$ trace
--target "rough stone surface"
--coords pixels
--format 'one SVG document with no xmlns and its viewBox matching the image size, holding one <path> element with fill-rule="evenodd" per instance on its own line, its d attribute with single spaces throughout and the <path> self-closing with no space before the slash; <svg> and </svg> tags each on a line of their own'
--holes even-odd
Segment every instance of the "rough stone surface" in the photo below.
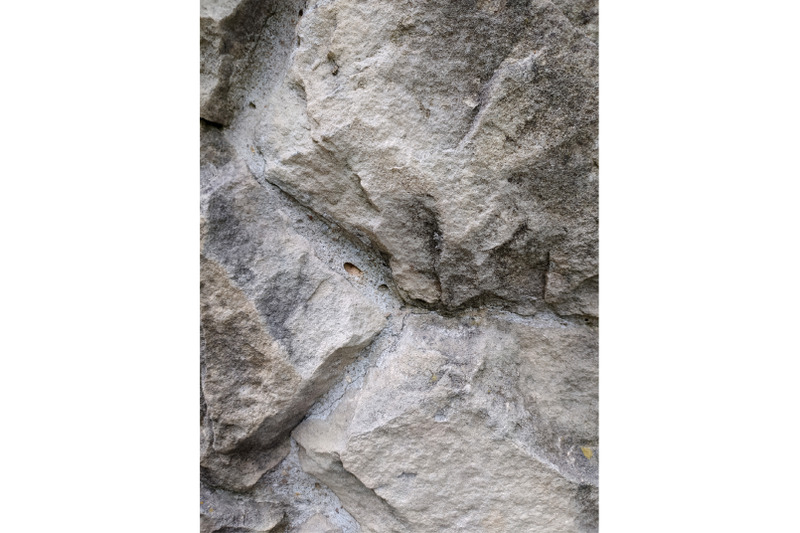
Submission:
<svg viewBox="0 0 800 533">
<path fill-rule="evenodd" d="M 597 5 L 595 0 L 201 0 L 200 394 L 201 532 L 392 532 L 396 531 L 587 532 L 598 529 L 598 304 Z"/>
<path fill-rule="evenodd" d="M 267 0 L 202 0 L 200 4 L 200 115 L 202 119 L 215 124 L 227 126 L 244 104 L 243 98 L 247 90 L 264 84 L 275 78 L 278 67 L 291 49 L 289 41 L 295 36 L 293 26 L 297 20 L 297 10 L 303 8 L 304 0 L 285 1 Z"/>
<path fill-rule="evenodd" d="M 594 328 L 549 318 L 523 319 L 477 315 L 446 319 L 433 314 L 410 314 L 394 346 L 384 352 L 365 376 L 362 387 L 349 390 L 326 418 L 308 418 L 292 434 L 301 448 L 301 466 L 330 486 L 366 531 L 589 531 L 597 525 L 586 508 L 587 499 L 594 498 L 597 479 L 597 382 L 596 335 Z M 589 459 L 582 450 L 593 450 Z"/>
<path fill-rule="evenodd" d="M 230 532 L 276 532 L 281 530 L 284 519 L 284 514 L 278 505 L 270 505 L 270 501 L 264 501 L 257 498 L 245 497 L 220 490 L 201 487 L 201 533 Z"/>
<path fill-rule="evenodd" d="M 597 46 L 550 2 L 480 2 L 472 7 L 449 1 L 366 2 L 343 0 L 322 3 L 296 27 L 300 40 L 283 79 L 270 94 L 252 139 L 257 153 L 251 164 L 260 179 L 276 184 L 316 210 L 330 215 L 349 230 L 366 235 L 374 246 L 388 254 L 394 277 L 405 299 L 450 308 L 492 302 L 530 314 L 542 299 L 566 314 L 596 315 L 597 246 Z"/>
<path fill-rule="evenodd" d="M 316 514 L 302 525 L 298 531 L 298 533 L 341 533 L 341 529 L 336 527 L 321 514 Z"/>
<path fill-rule="evenodd" d="M 287 212 L 243 169 L 222 156 L 203 165 L 201 288 L 202 364 L 206 444 L 201 462 L 205 472 L 223 486 L 242 490 L 252 485 L 276 460 L 267 460 L 263 452 L 284 439 L 318 397 L 327 391 L 340 372 L 381 330 L 386 319 L 379 305 L 356 289 L 347 271 L 334 272 L 316 256 L 313 245 L 295 230 Z M 227 147 L 216 131 L 203 136 L 204 146 L 224 153 Z"/>
</svg>

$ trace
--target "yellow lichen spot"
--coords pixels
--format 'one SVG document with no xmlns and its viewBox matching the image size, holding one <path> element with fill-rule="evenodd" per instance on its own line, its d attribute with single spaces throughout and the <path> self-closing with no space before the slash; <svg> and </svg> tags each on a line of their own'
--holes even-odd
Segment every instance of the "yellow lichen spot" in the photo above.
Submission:
<svg viewBox="0 0 800 533">
<path fill-rule="evenodd" d="M 431 377 L 431 382 L 433 382 L 435 383 L 438 379 L 437 375 L 433 374 Z"/>
<path fill-rule="evenodd" d="M 587 459 L 591 459 L 593 456 L 593 452 L 591 448 L 587 447 L 581 447 L 581 450 L 584 455 Z"/>
</svg>

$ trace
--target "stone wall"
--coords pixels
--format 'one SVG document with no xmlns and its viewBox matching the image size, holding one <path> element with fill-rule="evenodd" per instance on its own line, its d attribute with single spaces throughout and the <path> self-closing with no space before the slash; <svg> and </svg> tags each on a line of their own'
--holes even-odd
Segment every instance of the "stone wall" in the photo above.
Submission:
<svg viewBox="0 0 800 533">
<path fill-rule="evenodd" d="M 201 532 L 590 532 L 598 528 L 598 84 L 597 9 L 594 0 L 201 0 Z"/>
</svg>

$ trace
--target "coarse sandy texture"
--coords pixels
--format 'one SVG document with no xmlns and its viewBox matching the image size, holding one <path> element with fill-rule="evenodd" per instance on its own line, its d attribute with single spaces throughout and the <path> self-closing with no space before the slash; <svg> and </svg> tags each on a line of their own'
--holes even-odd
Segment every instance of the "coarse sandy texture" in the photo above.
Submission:
<svg viewBox="0 0 800 533">
<path fill-rule="evenodd" d="M 586 532 L 598 530 L 598 302 L 597 7 L 595 1 L 430 0 L 202 0 L 201 5 L 201 532 L 523 532 Z"/>
</svg>

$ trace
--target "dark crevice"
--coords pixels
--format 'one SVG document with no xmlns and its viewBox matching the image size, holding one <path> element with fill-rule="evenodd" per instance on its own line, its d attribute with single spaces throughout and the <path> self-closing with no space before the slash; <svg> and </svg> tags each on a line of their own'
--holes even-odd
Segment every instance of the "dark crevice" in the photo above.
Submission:
<svg viewBox="0 0 800 533">
<path fill-rule="evenodd" d="M 438 272 L 440 263 L 442 247 L 442 235 L 438 220 L 438 214 L 435 207 L 435 199 L 429 195 L 425 195 L 417 205 L 418 209 L 422 214 L 421 219 L 424 229 L 424 234 L 428 236 L 428 250 L 431 257 L 431 272 L 435 280 L 436 285 L 440 295 L 442 294 L 442 286 L 440 277 Z"/>
<path fill-rule="evenodd" d="M 393 255 L 369 237 L 369 245 L 354 232 L 347 229 L 327 215 L 320 213 L 301 201 L 277 184 L 263 178 L 262 186 L 266 183 L 291 202 L 300 210 L 314 215 L 322 220 L 335 231 L 347 239 L 351 243 L 369 255 L 380 259 L 380 263 L 387 275 L 391 293 L 408 306 L 437 313 L 444 317 L 455 317 L 467 312 L 478 310 L 482 308 L 496 308 L 519 316 L 533 316 L 540 312 L 547 312 L 572 322 L 577 315 L 560 315 L 552 305 L 548 304 L 542 299 L 536 302 L 536 311 L 531 315 L 518 313 L 513 310 L 515 304 L 491 291 L 486 291 L 455 306 L 448 305 L 441 301 L 430 303 L 406 296 L 402 297 L 394 278 L 389 264 Z M 432 209 L 420 203 L 418 208 L 427 214 L 429 244 L 433 257 L 432 272 L 441 291 L 441 282 L 438 271 L 440 253 L 441 235 L 435 214 Z M 518 237 L 518 233 L 526 231 L 526 227 L 516 231 L 511 241 Z M 541 270 L 542 274 L 546 275 L 547 270 Z M 596 317 L 588 317 L 592 319 L 596 322 Z"/>
<path fill-rule="evenodd" d="M 220 129 L 222 129 L 226 126 L 222 124 L 221 123 L 206 119 L 201 116 L 200 119 L 201 124 L 206 126 L 215 128 Z"/>
<path fill-rule="evenodd" d="M 334 77 L 338 74 L 340 66 L 336 60 L 335 54 L 330 50 L 327 55 L 327 59 L 331 67 L 331 73 Z"/>
<path fill-rule="evenodd" d="M 446 317 L 452 317 L 482 308 L 494 308 L 520 316 L 533 316 L 540 312 L 547 312 L 564 319 L 568 317 L 557 312 L 555 307 L 545 302 L 543 297 L 535 302 L 535 311 L 530 315 L 513 311 L 520 304 L 488 290 L 457 305 L 449 305 L 441 299 L 432 303 L 410 297 L 401 291 L 394 280 L 393 273 L 389 265 L 393 256 L 374 235 L 365 234 L 361 229 L 345 227 L 330 216 L 314 209 L 308 204 L 300 200 L 280 184 L 269 180 L 263 175 L 255 180 L 262 186 L 271 187 L 300 210 L 310 216 L 316 216 L 357 248 L 376 259 L 383 268 L 392 294 L 406 305 L 423 310 L 435 312 Z M 431 256 L 430 273 L 441 295 L 445 294 L 439 271 L 442 248 L 442 236 L 435 207 L 435 199 L 428 195 L 414 199 L 416 213 L 422 214 L 421 222 L 425 228 L 424 234 L 428 236 L 427 248 Z M 345 166 L 359 190 L 359 197 L 363 198 L 369 207 L 378 210 L 360 183 L 360 179 L 346 161 L 341 161 L 330 148 L 317 144 L 321 149 L 337 162 Z M 507 240 L 491 252 L 505 252 L 509 246 L 513 246 L 530 231 L 525 223 Z M 549 265 L 549 251 L 546 259 L 535 272 L 540 277 L 543 292 Z M 297 85 L 295 89 L 304 93 L 304 87 Z"/>
<path fill-rule="evenodd" d="M 547 253 L 546 268 L 543 274 L 542 289 L 541 297 L 543 301 L 546 299 L 547 289 L 548 275 L 551 269 L 551 259 L 550 257 L 551 255 L 549 250 Z"/>
<path fill-rule="evenodd" d="M 319 218 L 354 245 L 369 255 L 380 259 L 380 264 L 385 270 L 392 294 L 408 306 L 434 312 L 446 317 L 455 317 L 463 313 L 484 308 L 495 308 L 520 316 L 534 316 L 513 312 L 514 303 L 490 291 L 486 291 L 455 306 L 448 305 L 441 301 L 430 303 L 406 296 L 402 297 L 389 266 L 392 255 L 370 239 L 369 245 L 355 233 L 343 227 L 330 217 L 315 210 L 295 197 L 277 184 L 262 178 L 263 182 L 277 191 L 302 211 L 310 213 Z M 419 209 L 427 214 L 429 245 L 434 258 L 431 273 L 434 275 L 441 291 L 441 282 L 438 271 L 441 235 L 433 209 L 419 203 Z M 570 315 L 563 316 L 543 300 L 538 300 L 534 314 L 541 312 L 548 312 L 563 319 L 572 320 Z M 541 272 L 546 275 L 546 269 Z M 527 228 L 520 228 L 524 232 Z M 512 237 L 512 241 L 517 237 Z"/>
<path fill-rule="evenodd" d="M 363 186 L 360 176 L 356 172 L 352 171 L 348 165 L 348 169 L 350 169 L 355 177 L 357 185 L 362 194 L 361 194 L 364 199 L 371 208 L 377 212 L 381 211 L 379 207 L 374 203 L 366 190 Z"/>
</svg>

